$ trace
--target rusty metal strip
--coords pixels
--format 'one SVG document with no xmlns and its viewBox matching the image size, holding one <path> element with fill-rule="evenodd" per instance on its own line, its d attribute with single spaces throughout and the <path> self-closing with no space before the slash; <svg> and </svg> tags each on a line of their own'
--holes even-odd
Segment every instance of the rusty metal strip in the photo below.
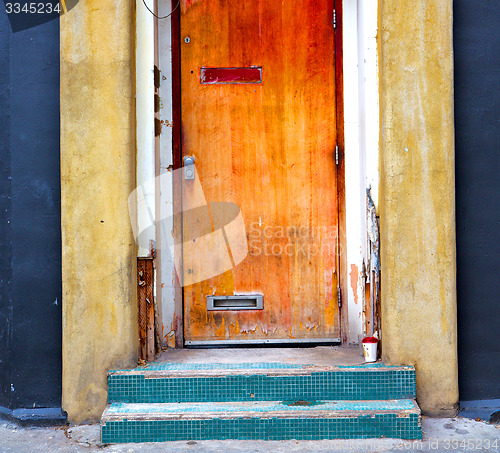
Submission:
<svg viewBox="0 0 500 453">
<path fill-rule="evenodd" d="M 139 355 L 141 360 L 148 361 L 154 360 L 156 348 L 155 345 L 155 321 L 154 298 L 154 270 L 152 258 L 138 258 L 137 266 L 138 276 L 138 314 L 139 334 L 140 348 Z"/>
</svg>

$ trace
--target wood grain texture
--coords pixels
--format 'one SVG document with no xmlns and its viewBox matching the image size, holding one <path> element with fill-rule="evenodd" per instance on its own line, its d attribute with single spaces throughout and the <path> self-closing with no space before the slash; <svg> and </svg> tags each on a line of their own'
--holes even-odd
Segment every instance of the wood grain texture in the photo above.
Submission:
<svg viewBox="0 0 500 453">
<path fill-rule="evenodd" d="M 184 288 L 185 340 L 243 339 L 336 338 L 341 334 L 337 302 L 338 270 L 337 260 L 338 204 L 335 146 L 337 142 L 337 101 L 334 31 L 332 25 L 333 0 L 300 0 L 296 2 L 200 0 L 182 0 L 181 5 L 181 73 L 182 155 L 194 155 L 198 174 L 207 202 L 231 202 L 240 206 L 246 226 L 249 254 L 243 262 L 222 274 Z M 200 67 L 246 67 L 263 66 L 263 84 L 201 85 Z M 239 293 L 264 293 L 264 309 L 260 311 L 206 312 L 206 295 L 230 295 Z M 197 257 L 203 264 L 224 259 L 215 252 Z M 182 225 L 186 236 L 191 238 L 198 225 L 188 224 L 186 216 Z M 183 203 L 187 206 L 193 189 L 183 181 Z"/>
</svg>

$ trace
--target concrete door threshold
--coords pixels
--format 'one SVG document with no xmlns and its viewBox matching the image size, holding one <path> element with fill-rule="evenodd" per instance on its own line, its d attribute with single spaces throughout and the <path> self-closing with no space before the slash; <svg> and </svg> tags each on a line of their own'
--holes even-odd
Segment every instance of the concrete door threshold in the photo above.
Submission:
<svg viewBox="0 0 500 453">
<path fill-rule="evenodd" d="M 309 348 L 253 348 L 189 349 L 169 349 L 162 352 L 156 361 L 160 362 L 183 363 L 196 363 L 200 364 L 207 363 L 272 363 L 277 362 L 282 363 L 315 365 L 320 366 L 336 366 L 361 365 L 365 363 L 359 346 L 320 346 Z"/>
</svg>

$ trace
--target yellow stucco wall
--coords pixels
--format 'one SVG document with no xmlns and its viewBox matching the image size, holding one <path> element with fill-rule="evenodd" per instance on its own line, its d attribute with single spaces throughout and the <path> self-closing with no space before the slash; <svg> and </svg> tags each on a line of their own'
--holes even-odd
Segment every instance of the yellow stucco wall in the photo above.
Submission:
<svg viewBox="0 0 500 453">
<path fill-rule="evenodd" d="M 457 362 L 455 223 L 452 22 L 452 0 L 379 0 L 380 88 L 381 133 L 380 140 L 380 210 L 381 232 L 383 357 L 388 363 L 415 364 L 417 372 L 417 396 L 423 412 L 449 413 L 458 399 Z"/>
<path fill-rule="evenodd" d="M 61 162 L 62 206 L 63 338 L 63 409 L 68 412 L 69 420 L 76 423 L 99 419 L 106 404 L 107 394 L 106 372 L 111 368 L 134 365 L 137 352 L 136 247 L 132 236 L 126 199 L 135 186 L 135 17 L 134 2 L 127 0 L 104 2 L 97 0 L 80 1 L 70 12 L 61 17 Z"/>
</svg>

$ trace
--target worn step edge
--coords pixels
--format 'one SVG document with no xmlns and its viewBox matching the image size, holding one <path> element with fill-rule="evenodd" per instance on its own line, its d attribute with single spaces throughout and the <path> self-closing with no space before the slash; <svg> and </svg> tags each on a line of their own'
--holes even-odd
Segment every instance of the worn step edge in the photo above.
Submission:
<svg viewBox="0 0 500 453">
<path fill-rule="evenodd" d="M 294 398 L 301 398 L 309 400 L 378 400 L 416 398 L 415 372 L 411 370 L 396 371 L 379 368 L 369 372 L 324 371 L 306 368 L 306 373 L 293 374 L 286 370 L 274 375 L 258 373 L 232 374 L 225 373 L 218 375 L 211 374 L 206 376 L 132 373 L 128 374 L 113 374 L 108 377 L 108 402 L 139 403 L 219 402 L 228 401 L 251 401 L 284 400 Z"/>
<path fill-rule="evenodd" d="M 414 400 L 410 400 L 405 409 L 375 410 L 337 410 L 285 410 L 254 411 L 214 412 L 163 414 L 158 406 L 144 405 L 144 413 L 129 412 L 120 414 L 116 412 L 111 416 L 108 409 L 101 422 L 101 440 L 103 444 L 112 443 L 181 441 L 192 440 L 272 440 L 277 441 L 294 439 L 299 440 L 391 438 L 400 439 L 422 439 L 422 430 L 420 410 Z M 387 404 L 394 403 L 402 404 L 401 400 L 383 402 Z M 227 408 L 227 404 L 219 405 L 220 409 Z M 358 403 L 374 404 L 372 401 Z M 241 408 L 241 403 L 235 403 Z"/>
<path fill-rule="evenodd" d="M 387 414 L 395 414 L 400 418 L 409 417 L 411 413 L 418 415 L 420 424 L 420 410 L 414 399 L 402 399 L 400 400 L 363 401 L 325 401 L 317 402 L 311 406 L 291 406 L 282 402 L 267 402 L 225 403 L 157 403 L 153 404 L 137 403 L 114 403 L 107 406 L 101 420 L 101 425 L 114 421 L 142 421 L 165 420 L 200 420 L 215 419 L 280 418 L 284 419 L 299 418 L 357 418 L 361 416 L 371 416 Z"/>
<path fill-rule="evenodd" d="M 204 369 L 189 368 L 183 369 L 175 369 L 176 364 L 172 364 L 174 369 L 161 369 L 161 362 L 151 364 L 133 369 L 111 370 L 108 373 L 108 377 L 112 376 L 135 375 L 143 375 L 147 378 L 196 377 L 244 376 L 249 375 L 286 376 L 297 376 L 310 375 L 314 373 L 331 372 L 357 372 L 361 373 L 398 372 L 406 371 L 415 372 L 414 366 L 389 366 L 378 362 L 376 366 L 365 364 L 345 366 L 327 366 L 303 364 L 304 365 L 286 364 L 271 364 L 263 363 L 260 368 L 258 363 L 224 364 L 211 364 L 211 366 Z M 237 365 L 251 365 L 251 367 L 245 368 Z M 274 368 L 268 365 L 278 365 Z M 289 365 L 280 368 L 279 365 Z M 204 365 L 202 364 L 188 364 L 191 365 Z M 222 365 L 219 369 L 218 365 Z"/>
</svg>

